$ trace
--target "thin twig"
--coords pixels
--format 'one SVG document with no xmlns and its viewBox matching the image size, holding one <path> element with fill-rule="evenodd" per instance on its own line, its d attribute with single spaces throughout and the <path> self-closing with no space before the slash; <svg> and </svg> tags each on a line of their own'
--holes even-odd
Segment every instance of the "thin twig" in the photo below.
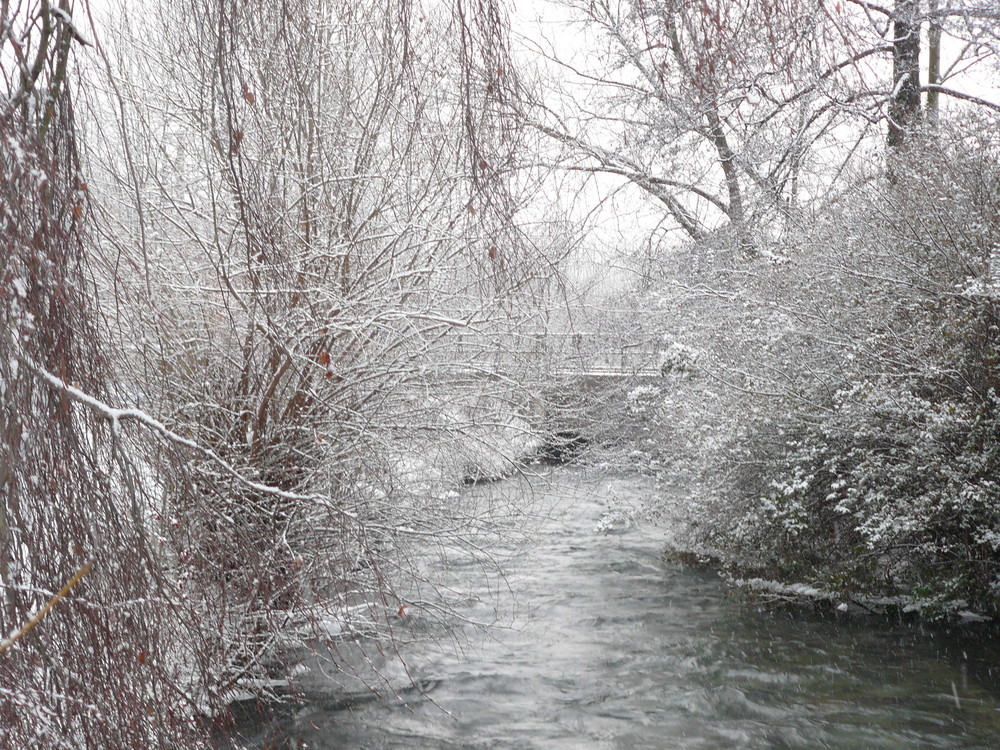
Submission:
<svg viewBox="0 0 1000 750">
<path fill-rule="evenodd" d="M 70 591 L 89 571 L 92 565 L 92 561 L 87 561 L 61 590 L 15 633 L 7 639 L 0 643 L 0 654 L 4 653 L 38 624 L 59 601 L 67 595 Z"/>
</svg>

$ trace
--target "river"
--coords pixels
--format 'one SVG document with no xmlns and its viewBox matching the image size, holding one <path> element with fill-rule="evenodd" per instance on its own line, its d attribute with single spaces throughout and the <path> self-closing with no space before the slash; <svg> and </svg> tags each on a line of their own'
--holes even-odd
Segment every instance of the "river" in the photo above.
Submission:
<svg viewBox="0 0 1000 750">
<path fill-rule="evenodd" d="M 512 557 L 507 573 L 517 614 L 509 625 L 485 635 L 469 628 L 462 641 L 418 639 L 406 646 L 405 656 L 413 675 L 431 685 L 426 697 L 306 706 L 267 729 L 273 747 L 325 749 L 454 748 L 676 749 L 769 748 L 910 748 L 991 749 L 1000 746 L 1000 653 L 986 628 L 943 629 L 833 612 L 824 615 L 805 608 L 768 608 L 733 597 L 714 571 L 665 562 L 661 555 L 671 524 L 635 522 L 630 511 L 653 491 L 651 481 L 641 477 L 606 478 L 578 469 L 556 468 L 529 483 L 536 507 L 548 511 L 530 548 Z M 470 489 L 477 493 L 525 492 L 524 479 Z"/>
</svg>

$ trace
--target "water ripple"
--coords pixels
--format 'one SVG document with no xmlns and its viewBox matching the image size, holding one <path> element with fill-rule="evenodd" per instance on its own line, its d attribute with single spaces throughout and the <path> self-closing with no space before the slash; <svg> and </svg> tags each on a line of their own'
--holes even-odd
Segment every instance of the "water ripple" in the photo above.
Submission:
<svg viewBox="0 0 1000 750">
<path fill-rule="evenodd" d="M 665 530 L 633 524 L 601 534 L 598 525 L 610 503 L 639 502 L 654 489 L 642 478 L 596 480 L 581 471 L 557 470 L 550 484 L 534 486 L 535 502 L 566 514 L 552 513 L 531 553 L 518 558 L 509 573 L 520 615 L 514 627 L 478 641 L 471 632 L 468 659 L 444 643 L 420 640 L 406 646 L 410 672 L 437 685 L 425 699 L 368 702 L 328 709 L 308 706 L 282 727 L 288 748 L 476 748 L 586 750 L 657 748 L 701 750 L 736 748 L 993 749 L 1000 738 L 1000 686 L 994 669 L 998 650 L 988 642 L 875 620 L 838 619 L 799 611 L 767 611 L 728 597 L 714 573 L 662 563 L 660 556 Z M 504 488 L 493 486 L 472 491 L 497 492 Z M 486 594 L 469 608 L 484 607 Z M 456 566 L 452 574 L 471 575 Z"/>
</svg>

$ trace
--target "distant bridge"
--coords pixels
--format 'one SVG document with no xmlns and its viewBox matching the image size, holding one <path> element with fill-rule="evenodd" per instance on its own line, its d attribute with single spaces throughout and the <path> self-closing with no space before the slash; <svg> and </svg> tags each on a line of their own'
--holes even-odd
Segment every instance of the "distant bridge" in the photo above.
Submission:
<svg viewBox="0 0 1000 750">
<path fill-rule="evenodd" d="M 575 332 L 577 333 L 549 334 L 547 339 L 556 372 L 560 374 L 599 377 L 651 376 L 660 374 L 661 345 L 659 339 L 628 339 L 619 334 L 598 332 Z"/>
<path fill-rule="evenodd" d="M 512 365 L 535 366 L 560 378 L 610 378 L 651 377 L 661 375 L 663 347 L 660 337 L 628 335 L 616 332 L 582 331 L 553 333 L 536 332 L 500 336 L 492 340 L 481 335 L 458 341 L 457 353 L 471 366 L 483 373 L 492 370 L 497 373 L 509 371 Z"/>
</svg>

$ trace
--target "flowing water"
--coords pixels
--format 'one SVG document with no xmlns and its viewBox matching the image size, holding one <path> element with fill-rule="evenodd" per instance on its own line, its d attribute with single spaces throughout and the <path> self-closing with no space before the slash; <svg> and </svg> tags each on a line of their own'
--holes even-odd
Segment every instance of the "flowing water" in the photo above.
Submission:
<svg viewBox="0 0 1000 750">
<path fill-rule="evenodd" d="M 470 629 L 460 650 L 451 639 L 416 641 L 405 648 L 412 674 L 430 687 L 425 697 L 313 704 L 268 729 L 275 746 L 291 748 L 567 748 L 866 748 L 1000 748 L 1000 667 L 991 631 L 934 630 L 924 626 L 835 613 L 824 615 L 802 608 L 766 609 L 730 595 L 716 573 L 663 561 L 661 555 L 670 525 L 633 523 L 628 509 L 653 492 L 649 481 L 641 478 L 600 478 L 581 470 L 553 469 L 545 480 L 532 482 L 536 506 L 552 510 L 529 549 L 512 558 L 508 573 L 519 611 L 511 626 L 483 636 Z M 527 491 L 512 480 L 471 492 Z"/>
</svg>

